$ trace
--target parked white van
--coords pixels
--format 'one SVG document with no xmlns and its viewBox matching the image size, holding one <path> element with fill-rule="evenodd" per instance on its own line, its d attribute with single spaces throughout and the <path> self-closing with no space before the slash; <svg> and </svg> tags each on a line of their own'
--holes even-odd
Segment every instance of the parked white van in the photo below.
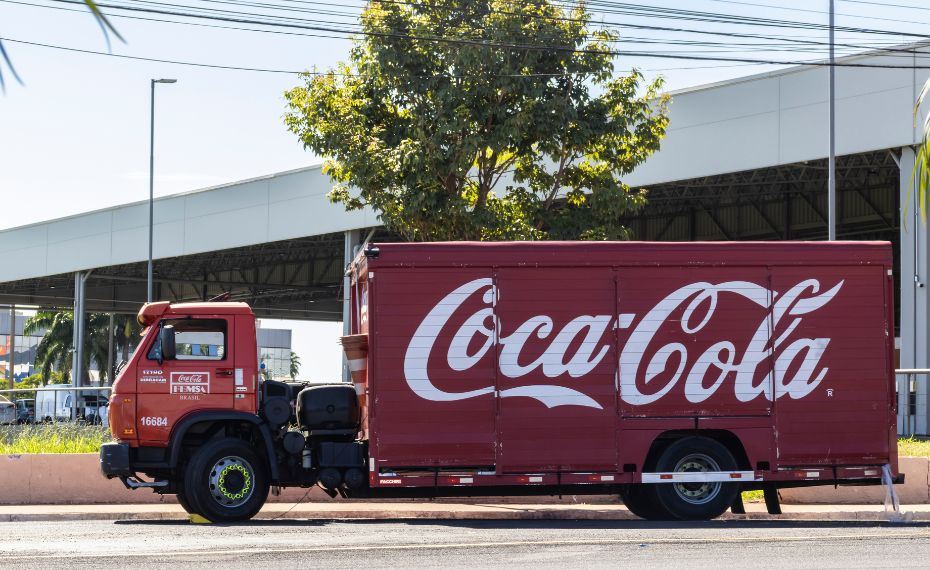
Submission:
<svg viewBox="0 0 930 570">
<path fill-rule="evenodd" d="M 64 421 L 72 420 L 72 405 L 75 397 L 80 391 L 70 387 L 46 387 L 36 391 L 35 404 L 35 422 Z"/>
<path fill-rule="evenodd" d="M 69 421 L 73 418 L 90 423 L 99 424 L 106 424 L 108 420 L 108 398 L 98 391 L 88 391 L 66 385 L 51 387 L 46 387 L 36 391 L 35 408 L 35 422 Z M 72 416 L 72 408 L 75 408 Z"/>
</svg>

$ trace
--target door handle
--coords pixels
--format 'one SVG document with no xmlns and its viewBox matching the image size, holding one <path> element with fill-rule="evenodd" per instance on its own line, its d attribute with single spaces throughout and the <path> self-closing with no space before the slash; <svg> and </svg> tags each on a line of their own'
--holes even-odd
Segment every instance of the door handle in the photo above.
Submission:
<svg viewBox="0 0 930 570">
<path fill-rule="evenodd" d="M 217 369 L 216 372 L 217 376 L 233 376 L 233 369 Z"/>
</svg>

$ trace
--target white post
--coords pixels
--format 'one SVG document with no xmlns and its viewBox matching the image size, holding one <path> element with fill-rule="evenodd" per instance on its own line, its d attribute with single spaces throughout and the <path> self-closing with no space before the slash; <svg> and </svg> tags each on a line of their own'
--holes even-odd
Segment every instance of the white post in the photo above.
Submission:
<svg viewBox="0 0 930 570">
<path fill-rule="evenodd" d="M 899 180 L 900 212 L 900 260 L 901 282 L 900 333 L 901 340 L 900 368 L 930 368 L 930 337 L 928 333 L 930 306 L 928 302 L 928 269 L 930 258 L 928 246 L 928 228 L 920 217 L 919 205 L 911 183 L 915 159 L 914 149 L 903 146 L 899 162 L 900 175 Z M 928 382 L 926 378 L 917 376 L 917 406 L 914 427 L 917 434 L 928 434 Z M 899 417 L 902 422 L 907 422 L 909 382 L 899 380 L 899 386 L 903 384 L 904 389 L 899 395 Z M 899 421 L 899 432 L 903 433 L 909 428 Z"/>
<path fill-rule="evenodd" d="M 351 334 L 351 281 L 349 277 L 344 276 L 343 281 L 343 335 Z M 357 230 L 349 230 L 344 232 L 344 268 L 345 270 L 355 257 L 360 238 L 360 232 Z M 345 353 L 343 353 L 342 381 L 346 383 L 351 383 L 351 375 Z"/>
</svg>

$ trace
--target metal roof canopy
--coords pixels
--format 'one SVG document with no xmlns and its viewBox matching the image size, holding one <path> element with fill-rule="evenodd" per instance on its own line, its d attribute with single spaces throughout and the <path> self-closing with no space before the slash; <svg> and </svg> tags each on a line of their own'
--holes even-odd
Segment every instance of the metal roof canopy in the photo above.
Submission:
<svg viewBox="0 0 930 570">
<path fill-rule="evenodd" d="M 206 300 L 229 291 L 230 299 L 248 302 L 259 317 L 328 321 L 342 321 L 342 290 L 344 237 L 342 232 L 311 237 L 280 241 L 218 251 L 156 260 L 154 264 L 155 299 L 177 302 Z M 146 262 L 138 262 L 94 268 L 86 281 L 86 312 L 136 313 L 146 299 Z M 74 273 L 55 275 L 9 282 L 0 286 L 0 303 L 35 306 L 71 310 L 74 302 Z"/>
</svg>

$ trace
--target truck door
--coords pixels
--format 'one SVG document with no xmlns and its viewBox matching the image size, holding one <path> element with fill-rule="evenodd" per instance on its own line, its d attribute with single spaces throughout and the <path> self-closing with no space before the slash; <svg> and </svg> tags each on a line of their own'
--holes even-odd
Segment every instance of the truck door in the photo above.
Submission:
<svg viewBox="0 0 930 570">
<path fill-rule="evenodd" d="M 889 277 L 884 266 L 836 266 L 823 267 L 773 268 L 773 284 L 782 298 L 775 311 L 775 338 L 780 340 L 775 352 L 776 427 L 779 465 L 877 464 L 889 461 L 890 443 L 894 438 L 893 401 L 894 391 L 890 359 L 894 332 L 890 330 L 891 300 L 887 289 Z"/>
<path fill-rule="evenodd" d="M 139 397 L 137 410 L 139 442 L 151 441 L 165 443 L 174 424 L 188 412 L 215 409 L 228 410 L 234 408 L 234 364 L 229 353 L 230 341 L 233 337 L 233 319 L 221 316 L 199 316 L 190 318 L 162 320 L 149 331 L 143 344 L 147 356 L 140 361 L 138 373 L 138 387 Z M 173 332 L 175 347 L 175 358 L 165 358 L 159 335 L 161 328 Z"/>
<path fill-rule="evenodd" d="M 498 324 L 499 468 L 502 472 L 575 471 L 615 471 L 617 464 L 616 426 L 616 356 L 613 326 L 616 312 L 614 272 L 609 268 L 499 268 L 496 278 L 498 297 L 495 311 Z"/>
<path fill-rule="evenodd" d="M 372 272 L 369 305 L 375 312 L 370 315 L 369 352 L 369 393 L 374 394 L 374 401 L 369 401 L 369 426 L 372 445 L 371 456 L 377 468 L 392 467 L 405 468 L 492 467 L 495 461 L 496 413 L 493 337 L 494 333 L 491 270 L 478 268 L 385 269 Z"/>
</svg>

